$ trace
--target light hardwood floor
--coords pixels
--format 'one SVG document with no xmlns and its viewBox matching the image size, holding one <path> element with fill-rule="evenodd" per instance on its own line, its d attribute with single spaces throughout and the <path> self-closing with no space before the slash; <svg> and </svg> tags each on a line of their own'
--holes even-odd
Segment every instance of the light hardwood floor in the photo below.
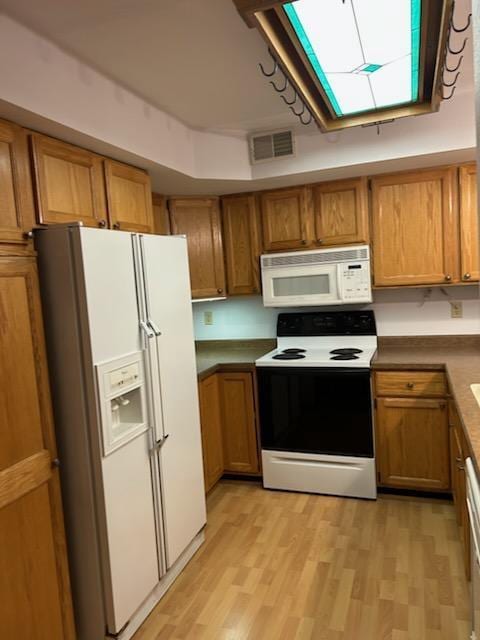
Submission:
<svg viewBox="0 0 480 640">
<path fill-rule="evenodd" d="M 463 568 L 460 543 L 453 506 L 442 502 L 381 496 L 376 502 L 262 490 L 261 485 L 223 480 L 213 491 L 208 500 L 207 540 L 167 594 L 135 635 L 134 640 L 301 640 L 468 640 L 469 596 Z"/>
</svg>

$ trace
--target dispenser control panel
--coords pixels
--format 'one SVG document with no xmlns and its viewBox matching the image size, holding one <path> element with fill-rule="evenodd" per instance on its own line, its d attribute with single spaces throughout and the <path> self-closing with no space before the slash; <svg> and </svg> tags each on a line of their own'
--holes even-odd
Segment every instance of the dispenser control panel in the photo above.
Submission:
<svg viewBox="0 0 480 640">
<path fill-rule="evenodd" d="M 138 362 L 135 362 L 124 367 L 118 368 L 108 373 L 108 384 L 110 392 L 118 391 L 135 383 L 140 379 L 140 367 Z"/>
</svg>

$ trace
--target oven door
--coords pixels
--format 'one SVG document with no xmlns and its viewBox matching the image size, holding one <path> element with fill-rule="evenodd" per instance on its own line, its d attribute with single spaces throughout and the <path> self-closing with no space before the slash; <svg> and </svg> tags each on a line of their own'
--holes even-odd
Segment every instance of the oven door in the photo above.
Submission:
<svg viewBox="0 0 480 640">
<path fill-rule="evenodd" d="M 374 457 L 372 403 L 370 373 L 369 369 L 270 367 L 257 367 L 259 395 L 260 423 L 262 449 L 269 450 L 339 455 L 355 457 Z"/>
<path fill-rule="evenodd" d="M 307 266 L 267 267 L 262 269 L 263 302 L 265 307 L 272 306 L 278 307 L 293 306 L 315 306 L 337 304 L 342 301 L 341 290 L 339 283 L 339 268 L 337 264 L 328 264 L 324 265 Z"/>
</svg>

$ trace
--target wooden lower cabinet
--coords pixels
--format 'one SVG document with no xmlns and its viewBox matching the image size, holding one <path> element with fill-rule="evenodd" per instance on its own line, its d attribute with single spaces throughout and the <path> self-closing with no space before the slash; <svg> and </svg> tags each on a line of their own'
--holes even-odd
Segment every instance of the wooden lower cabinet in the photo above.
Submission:
<svg viewBox="0 0 480 640">
<path fill-rule="evenodd" d="M 466 483 L 465 461 L 469 454 L 463 431 L 456 407 L 452 400 L 449 405 L 449 428 L 450 450 L 450 464 L 452 491 L 456 513 L 457 521 L 460 528 L 460 534 L 463 545 L 465 570 L 469 580 L 470 577 L 470 564 L 471 560 L 470 551 L 470 529 L 469 516 L 466 499 L 467 492 Z"/>
<path fill-rule="evenodd" d="M 50 402 L 36 266 L 34 258 L 0 258 L 0 563 L 0 637 L 21 640 L 74 640 L 74 631 L 59 481 L 59 468 L 55 463 L 56 451 Z"/>
<path fill-rule="evenodd" d="M 224 470 L 228 472 L 247 473 L 257 473 L 259 469 L 259 462 L 255 413 L 253 378 L 253 373 L 237 372 L 219 374 L 220 382 L 220 398 L 222 414 L 222 426 L 224 461 Z"/>
<path fill-rule="evenodd" d="M 221 413 L 218 377 L 215 373 L 199 383 L 199 390 L 203 459 L 204 468 L 205 490 L 207 492 L 213 487 L 223 474 L 224 470 Z"/>
<path fill-rule="evenodd" d="M 419 490 L 449 491 L 450 485 L 447 401 L 442 399 L 414 398 L 378 398 L 376 415 L 377 453 L 379 484 L 383 486 Z"/>
<path fill-rule="evenodd" d="M 254 372 L 237 371 L 214 373 L 199 383 L 199 390 L 204 470 L 206 493 L 212 488 L 225 472 L 237 474 L 258 475 L 260 470 L 259 451 L 257 439 Z"/>
</svg>

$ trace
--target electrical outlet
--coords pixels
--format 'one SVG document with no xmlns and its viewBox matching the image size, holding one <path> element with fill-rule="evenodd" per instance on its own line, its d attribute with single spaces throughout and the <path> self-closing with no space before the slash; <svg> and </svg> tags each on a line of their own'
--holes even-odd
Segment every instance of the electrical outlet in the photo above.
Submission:
<svg viewBox="0 0 480 640">
<path fill-rule="evenodd" d="M 213 312 L 211 311 L 205 311 L 204 314 L 204 325 L 213 325 Z"/>
<path fill-rule="evenodd" d="M 451 317 L 454 318 L 462 318 L 463 316 L 463 306 L 462 302 L 456 302 L 452 301 L 450 302 L 451 308 Z"/>
</svg>

